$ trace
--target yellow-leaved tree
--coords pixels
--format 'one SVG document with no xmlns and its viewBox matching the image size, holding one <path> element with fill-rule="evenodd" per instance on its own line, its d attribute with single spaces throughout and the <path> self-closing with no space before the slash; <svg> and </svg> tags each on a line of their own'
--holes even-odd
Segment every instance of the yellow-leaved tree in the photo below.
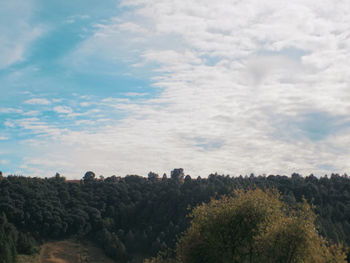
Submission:
<svg viewBox="0 0 350 263">
<path fill-rule="evenodd" d="M 218 200 L 212 200 L 207 204 L 203 204 L 195 208 L 190 216 L 192 219 L 190 227 L 183 234 L 177 243 L 174 259 L 163 255 L 145 261 L 145 263 L 161 263 L 165 262 L 184 263 L 305 263 L 346 263 L 346 256 L 341 245 L 332 244 L 319 235 L 315 225 L 316 216 L 311 206 L 305 201 L 292 208 L 283 202 L 277 190 L 266 190 L 257 189 L 248 191 L 236 190 L 233 197 L 223 197 Z"/>
</svg>

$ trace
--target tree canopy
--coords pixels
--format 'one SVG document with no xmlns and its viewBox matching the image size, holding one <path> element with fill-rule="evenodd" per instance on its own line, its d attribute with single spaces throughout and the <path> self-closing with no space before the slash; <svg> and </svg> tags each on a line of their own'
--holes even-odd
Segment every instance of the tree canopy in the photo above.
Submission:
<svg viewBox="0 0 350 263">
<path fill-rule="evenodd" d="M 280 198 L 286 205 L 293 207 L 303 202 L 303 196 L 310 203 L 315 204 L 316 225 L 321 235 L 336 244 L 343 243 L 347 248 L 350 244 L 350 180 L 348 176 L 335 174 L 319 178 L 311 175 L 306 177 L 294 174 L 290 177 L 277 175 L 261 176 L 243 176 L 233 177 L 225 175 L 212 174 L 205 178 L 198 177 L 194 179 L 184 173 L 183 169 L 177 169 L 168 175 L 159 176 L 151 172 L 147 178 L 135 175 L 102 177 L 90 172 L 80 180 L 68 180 L 63 176 L 58 174 L 50 178 L 34 178 L 12 175 L 0 177 L 0 218 L 0 241 L 2 245 L 0 252 L 0 259 L 13 257 L 18 253 L 32 254 L 44 240 L 76 237 L 90 240 L 103 248 L 106 254 L 122 263 L 131 262 L 141 263 L 144 259 L 157 255 L 158 251 L 176 248 L 177 237 L 190 226 L 191 219 L 185 216 L 195 207 L 204 203 L 209 203 L 211 199 L 219 199 L 224 196 L 232 196 L 235 190 L 245 190 L 254 188 L 269 189 L 276 188 L 281 193 Z"/>
<path fill-rule="evenodd" d="M 217 200 L 213 199 L 208 203 L 196 207 L 190 215 L 192 220 L 190 226 L 184 233 L 177 243 L 175 259 L 164 259 L 160 256 L 147 262 L 210 263 L 257 263 L 261 262 L 276 263 L 322 263 L 335 262 L 339 263 L 346 262 L 346 256 L 341 246 L 332 245 L 320 236 L 315 226 L 316 216 L 311 207 L 305 200 L 292 207 L 283 202 L 279 193 L 275 190 L 262 191 L 260 188 L 255 190 L 236 190 L 233 197 L 224 196 Z"/>
</svg>

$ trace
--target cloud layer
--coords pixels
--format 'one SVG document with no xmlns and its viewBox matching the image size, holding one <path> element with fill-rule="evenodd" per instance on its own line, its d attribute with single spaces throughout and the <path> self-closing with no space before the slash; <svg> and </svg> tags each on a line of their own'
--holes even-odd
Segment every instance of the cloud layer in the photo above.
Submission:
<svg viewBox="0 0 350 263">
<path fill-rule="evenodd" d="M 123 98 L 86 99 L 82 98 L 54 104 L 51 109 L 65 120 L 74 120 L 75 125 L 65 125 L 54 123 L 35 117 L 9 123 L 36 134 L 32 139 L 24 142 L 33 149 L 33 154 L 24 159 L 23 166 L 28 174 L 61 171 L 70 177 L 80 177 L 83 171 L 90 169 L 104 175 L 134 173 L 143 175 L 150 170 L 161 172 L 168 171 L 175 167 L 183 167 L 189 174 L 205 176 L 212 172 L 227 173 L 234 175 L 253 173 L 276 173 L 289 174 L 293 172 L 322 174 L 331 172 L 347 172 L 350 167 L 350 151 L 347 146 L 350 141 L 350 78 L 348 73 L 350 69 L 350 6 L 347 0 L 333 1 L 300 0 L 294 1 L 267 0 L 263 2 L 256 0 L 234 1 L 159 1 L 128 0 L 121 2 L 120 7 L 127 10 L 122 15 L 95 25 L 95 32 L 66 57 L 64 61 L 72 61 L 73 67 L 90 68 L 95 58 L 101 63 L 113 64 L 121 61 L 132 66 L 131 75 L 152 68 L 152 85 L 160 90 L 159 96 L 150 98 L 144 94 L 129 93 Z M 33 98 L 25 103 L 48 107 L 51 101 Z M 83 119 L 92 112 L 95 117 Z"/>
</svg>

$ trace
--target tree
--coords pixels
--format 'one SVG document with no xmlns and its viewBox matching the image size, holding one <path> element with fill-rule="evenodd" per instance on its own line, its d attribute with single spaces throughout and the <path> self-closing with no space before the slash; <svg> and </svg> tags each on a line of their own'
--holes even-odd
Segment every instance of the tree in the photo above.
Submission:
<svg viewBox="0 0 350 263">
<path fill-rule="evenodd" d="M 159 175 L 153 172 L 149 172 L 148 175 L 148 180 L 151 182 L 155 182 L 159 179 Z"/>
<path fill-rule="evenodd" d="M 184 172 L 183 168 L 176 168 L 178 169 L 173 169 L 175 170 L 171 171 L 171 179 L 175 181 L 182 181 L 184 178 Z"/>
<path fill-rule="evenodd" d="M 34 253 L 37 252 L 35 246 L 35 240 L 30 235 L 20 232 L 18 234 L 17 247 L 18 253 L 22 254 L 26 254 L 29 255 Z"/>
<path fill-rule="evenodd" d="M 115 233 L 110 233 L 107 229 L 103 229 L 103 230 L 98 232 L 97 236 L 97 240 L 104 249 L 105 253 L 114 259 L 122 261 L 125 256 L 126 252 L 125 246 L 124 245 L 119 238 Z"/>
<path fill-rule="evenodd" d="M 191 175 L 186 175 L 186 178 L 185 176 L 184 182 L 188 184 L 189 182 L 190 184 L 192 180 L 190 176 Z"/>
<path fill-rule="evenodd" d="M 213 199 L 210 203 L 201 205 L 195 208 L 191 215 L 192 220 L 189 228 L 178 241 L 176 249 L 176 262 L 183 263 L 209 263 L 213 262 L 224 263 L 228 262 L 237 263 L 256 263 L 260 262 L 277 263 L 308 263 L 345 262 L 345 255 L 340 247 L 328 244 L 317 232 L 314 223 L 316 217 L 311 207 L 305 201 L 292 209 L 282 202 L 280 194 L 275 190 L 263 191 L 259 189 L 246 191 L 238 190 L 234 192 L 234 197 L 225 196 L 218 200 Z M 158 258 L 148 262 L 172 262 L 167 259 Z"/>
<path fill-rule="evenodd" d="M 16 246 L 18 235 L 18 233 L 14 226 L 8 222 L 5 214 L 1 214 L 3 215 L 0 218 L 0 263 L 13 263 L 16 261 L 17 251 Z"/>
<path fill-rule="evenodd" d="M 95 179 L 95 173 L 91 171 L 87 171 L 89 172 L 86 172 L 83 178 L 84 183 L 89 183 L 94 181 Z"/>
</svg>

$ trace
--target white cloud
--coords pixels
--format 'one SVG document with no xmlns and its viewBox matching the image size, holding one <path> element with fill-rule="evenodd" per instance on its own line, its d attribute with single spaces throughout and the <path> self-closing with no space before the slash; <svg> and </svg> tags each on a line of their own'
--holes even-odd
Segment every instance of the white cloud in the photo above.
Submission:
<svg viewBox="0 0 350 263">
<path fill-rule="evenodd" d="M 36 116 L 40 115 L 40 112 L 35 110 L 31 110 L 33 111 L 27 111 L 22 113 L 23 116 Z"/>
<path fill-rule="evenodd" d="M 96 121 L 88 120 L 79 120 L 74 123 L 77 125 L 95 125 L 96 123 Z"/>
<path fill-rule="evenodd" d="M 126 98 L 117 98 L 107 97 L 109 98 L 102 99 L 102 101 L 100 102 L 105 103 L 122 103 L 129 102 L 130 100 Z"/>
<path fill-rule="evenodd" d="M 67 106 L 57 106 L 52 109 L 57 113 L 69 114 L 73 112 L 72 108 L 71 108 Z"/>
<path fill-rule="evenodd" d="M 80 106 L 84 107 L 88 107 L 92 104 L 91 103 L 87 102 L 82 102 L 81 101 Z"/>
<path fill-rule="evenodd" d="M 20 113 L 24 112 L 20 109 L 14 108 L 0 108 L 0 113 L 3 114 L 19 113 Z"/>
<path fill-rule="evenodd" d="M 88 169 L 107 175 L 133 173 L 145 174 L 148 170 L 167 171 L 175 167 L 183 167 L 192 175 L 206 175 L 212 172 L 229 173 L 234 175 L 250 173 L 290 173 L 294 172 L 323 174 L 330 171 L 326 167 L 334 166 L 334 172 L 344 172 L 349 169 L 350 152 L 346 142 L 350 141 L 350 124 L 348 114 L 350 110 L 349 78 L 350 40 L 350 6 L 347 0 L 333 1 L 302 0 L 290 1 L 270 0 L 216 1 L 124 0 L 121 5 L 132 7 L 131 11 L 105 24 L 96 25 L 96 33 L 78 47 L 75 53 L 71 54 L 78 66 L 98 58 L 101 62 L 112 63 L 121 60 L 133 64 L 135 68 L 148 67 L 154 69 L 153 86 L 162 90 L 158 98 L 137 100 L 114 98 L 107 98 L 97 103 L 114 107 L 125 112 L 126 116 L 116 124 L 103 124 L 99 129 L 76 131 L 68 130 L 56 132 L 54 140 L 41 141 L 47 146 L 40 148 L 42 152 L 54 148 L 54 152 L 42 159 L 38 158 L 47 169 L 57 169 L 57 164 L 49 160 L 60 160 L 65 166 L 67 175 L 79 177 Z"/>
<path fill-rule="evenodd" d="M 125 96 L 132 97 L 142 97 L 148 95 L 147 93 L 133 92 L 129 92 L 125 93 Z"/>
<path fill-rule="evenodd" d="M 73 118 L 77 117 L 88 116 L 92 117 L 96 115 L 94 114 L 101 112 L 101 110 L 97 108 L 96 108 L 83 112 L 72 112 L 68 114 L 67 113 L 67 117 Z"/>
<path fill-rule="evenodd" d="M 34 117 L 30 117 L 32 118 L 24 118 L 9 120 L 4 123 L 6 127 L 13 128 L 17 127 L 23 130 L 27 133 L 31 133 L 31 134 L 33 138 L 28 141 L 40 144 L 42 144 L 40 142 L 36 141 L 36 136 L 45 137 L 50 137 L 52 136 L 58 138 L 58 136 L 62 133 L 63 133 L 68 129 L 56 127 L 55 125 L 47 123 L 48 122 L 38 119 L 40 118 Z"/>
<path fill-rule="evenodd" d="M 51 100 L 55 103 L 59 103 L 63 101 L 63 99 L 61 98 L 55 98 Z"/>
<path fill-rule="evenodd" d="M 85 20 L 90 18 L 90 16 L 88 15 L 72 15 L 74 16 L 69 16 L 64 22 L 64 23 L 69 24 L 75 23 L 77 19 L 78 20 Z"/>
<path fill-rule="evenodd" d="M 33 98 L 25 101 L 26 104 L 39 105 L 48 105 L 52 103 L 47 99 L 43 98 Z"/>
<path fill-rule="evenodd" d="M 7 160 L 0 160 L 0 164 L 3 165 L 5 165 L 9 163 L 9 161 Z"/>
<path fill-rule="evenodd" d="M 8 140 L 9 138 L 4 136 L 0 136 L 0 141 L 3 140 Z"/>
<path fill-rule="evenodd" d="M 4 122 L 4 124 L 6 127 L 10 127 L 11 128 L 15 127 L 15 125 L 12 121 L 8 120 Z"/>
<path fill-rule="evenodd" d="M 5 68 L 17 62 L 23 61 L 26 56 L 25 52 L 27 51 L 29 45 L 42 34 L 44 30 L 41 26 L 34 26 L 29 23 L 34 3 L 30 0 L 24 2 L 22 1 L 16 0 L 14 1 L 1 1 L 0 6 L 0 29 L 1 33 L 0 42 L 0 69 Z"/>
</svg>

